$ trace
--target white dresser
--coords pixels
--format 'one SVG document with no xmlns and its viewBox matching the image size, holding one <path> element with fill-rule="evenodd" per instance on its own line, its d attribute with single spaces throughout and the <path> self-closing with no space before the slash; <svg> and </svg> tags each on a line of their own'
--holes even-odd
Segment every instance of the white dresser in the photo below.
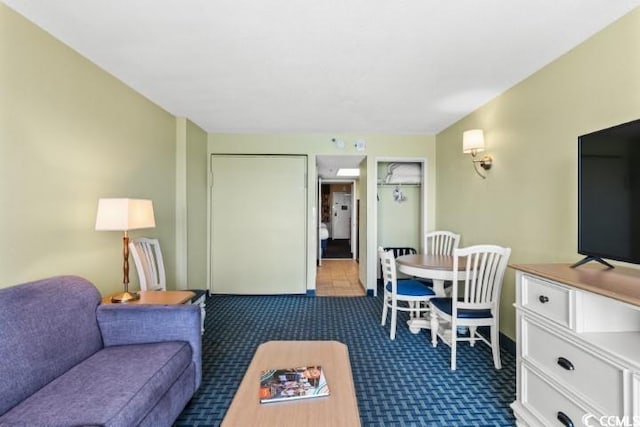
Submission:
<svg viewBox="0 0 640 427">
<path fill-rule="evenodd" d="M 567 264 L 538 264 L 534 265 L 511 265 L 516 270 L 517 348 L 517 400 L 511 405 L 519 426 L 599 426 L 603 425 L 640 426 L 640 270 L 618 267 L 608 270 L 599 265 L 584 265 L 574 269 Z"/>
</svg>

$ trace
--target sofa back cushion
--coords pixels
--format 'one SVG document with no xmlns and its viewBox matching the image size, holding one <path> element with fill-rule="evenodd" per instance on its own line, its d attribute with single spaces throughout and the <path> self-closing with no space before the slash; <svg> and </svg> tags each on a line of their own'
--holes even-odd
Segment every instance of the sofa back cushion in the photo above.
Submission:
<svg viewBox="0 0 640 427">
<path fill-rule="evenodd" d="M 59 276 L 37 281 L 0 289 L 0 412 L 2 414 L 66 371 L 102 348 L 102 340 L 96 318 L 96 309 L 102 298 L 94 285 L 82 278 L 73 276 Z"/>
</svg>

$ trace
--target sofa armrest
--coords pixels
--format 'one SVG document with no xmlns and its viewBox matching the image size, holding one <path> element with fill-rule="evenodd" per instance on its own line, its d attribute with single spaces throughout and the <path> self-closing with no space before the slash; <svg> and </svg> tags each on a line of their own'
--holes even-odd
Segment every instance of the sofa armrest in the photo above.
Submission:
<svg viewBox="0 0 640 427">
<path fill-rule="evenodd" d="M 192 359 L 196 369 L 195 389 L 199 388 L 201 382 L 202 370 L 201 318 L 200 308 L 196 305 L 128 305 L 104 304 L 97 307 L 97 320 L 105 347 L 121 345 L 150 343 L 168 341 L 184 341 L 190 344 L 192 351 Z"/>
</svg>

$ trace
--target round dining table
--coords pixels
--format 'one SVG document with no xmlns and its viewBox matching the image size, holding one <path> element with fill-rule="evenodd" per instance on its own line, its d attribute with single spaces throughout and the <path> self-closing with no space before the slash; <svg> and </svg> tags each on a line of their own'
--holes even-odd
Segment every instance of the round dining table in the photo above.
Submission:
<svg viewBox="0 0 640 427">
<path fill-rule="evenodd" d="M 434 285 L 433 288 L 437 296 L 446 296 L 444 286 L 444 281 L 453 281 L 453 265 L 454 257 L 447 255 L 414 254 L 400 256 L 396 258 L 397 267 L 399 272 L 412 276 L 432 280 Z M 464 279 L 466 263 L 466 257 L 460 257 L 458 267 L 458 279 Z"/>
<path fill-rule="evenodd" d="M 453 281 L 453 271 L 454 257 L 449 255 L 413 254 L 400 256 L 396 258 L 396 263 L 398 271 L 407 275 L 432 280 L 433 284 L 433 289 L 438 297 L 447 296 L 444 285 L 445 281 Z M 412 333 L 418 333 L 420 329 L 430 329 L 430 322 L 428 318 L 417 317 L 411 319 L 407 322 Z M 458 280 L 465 280 L 466 257 L 460 257 L 458 264 Z"/>
</svg>

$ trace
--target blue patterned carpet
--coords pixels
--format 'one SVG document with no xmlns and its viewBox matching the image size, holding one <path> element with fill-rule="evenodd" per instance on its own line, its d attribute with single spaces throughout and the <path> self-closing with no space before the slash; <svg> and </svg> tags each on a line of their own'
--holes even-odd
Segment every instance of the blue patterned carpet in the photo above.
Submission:
<svg viewBox="0 0 640 427">
<path fill-rule="evenodd" d="M 450 350 L 444 343 L 433 349 L 425 332 L 415 335 L 408 331 L 402 313 L 399 317 L 396 341 L 389 340 L 389 320 L 386 327 L 380 326 L 381 297 L 336 298 L 297 296 L 212 296 L 207 302 L 206 330 L 203 339 L 203 385 L 176 422 L 176 426 L 216 426 L 220 424 L 258 345 L 268 340 L 337 340 L 348 345 L 362 426 L 510 426 L 516 423 L 509 405 L 515 398 L 515 358 L 507 352 L 502 352 L 503 370 L 494 370 L 489 347 L 481 343 L 471 349 L 465 342 L 458 347 L 457 372 L 449 371 Z"/>
</svg>

